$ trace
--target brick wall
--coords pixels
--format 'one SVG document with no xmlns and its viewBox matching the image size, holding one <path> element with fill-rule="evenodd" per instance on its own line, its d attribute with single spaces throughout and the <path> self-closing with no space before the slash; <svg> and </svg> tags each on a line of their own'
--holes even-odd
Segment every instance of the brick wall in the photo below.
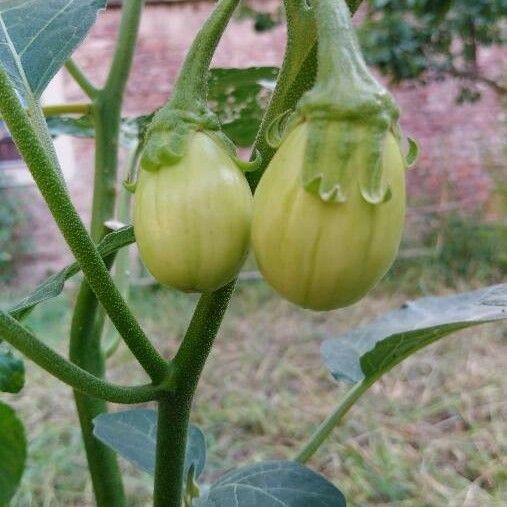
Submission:
<svg viewBox="0 0 507 507">
<path fill-rule="evenodd" d="M 450 80 L 423 87 L 405 86 L 392 90 L 403 108 L 402 125 L 405 133 L 417 139 L 421 147 L 421 159 L 409 175 L 409 202 L 412 208 L 409 216 L 419 215 L 418 207 L 439 204 L 468 212 L 490 210 L 491 194 L 493 189 L 492 172 L 507 182 L 504 151 L 505 143 L 504 113 L 496 96 L 490 90 L 484 90 L 483 99 L 475 105 L 457 106 L 454 102 L 458 84 Z M 161 105 L 169 95 L 180 64 L 193 38 L 212 6 L 209 2 L 174 6 L 148 6 L 143 16 L 138 47 L 136 52 L 132 77 L 128 85 L 125 107 L 127 114 L 146 113 Z M 282 59 L 286 33 L 283 26 L 262 34 L 253 32 L 251 20 L 236 21 L 227 29 L 214 60 L 214 66 L 243 67 L 254 65 L 279 65 Z M 99 83 L 104 79 L 112 52 L 120 14 L 119 9 L 110 9 L 100 15 L 97 23 L 76 55 L 76 61 Z M 91 141 L 75 140 L 78 169 L 70 184 L 70 189 L 79 209 L 85 216 L 89 215 L 93 170 L 93 145 Z M 507 55 L 505 50 L 496 48 L 483 51 L 480 63 L 491 77 L 504 73 L 507 67 Z M 61 241 L 55 237 L 51 267 L 56 267 L 69 259 Z M 66 76 L 65 91 L 68 101 L 83 100 L 80 89 Z M 39 278 L 32 265 L 27 276 Z M 39 227 L 46 227 L 46 219 Z M 50 227 L 51 235 L 56 233 Z"/>
</svg>

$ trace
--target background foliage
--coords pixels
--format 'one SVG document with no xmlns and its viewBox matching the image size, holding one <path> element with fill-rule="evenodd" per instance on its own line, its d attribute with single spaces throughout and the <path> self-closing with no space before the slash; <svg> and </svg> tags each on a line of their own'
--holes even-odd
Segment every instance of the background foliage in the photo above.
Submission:
<svg viewBox="0 0 507 507">
<path fill-rule="evenodd" d="M 499 82 L 482 74 L 478 60 L 479 48 L 494 45 L 504 45 L 507 41 L 505 22 L 507 15 L 507 0 L 368 0 L 366 14 L 360 29 L 360 37 L 368 62 L 376 66 L 395 83 L 410 80 L 416 80 L 423 83 L 429 80 L 445 78 L 449 76 L 462 78 L 462 85 L 457 101 L 474 101 L 481 96 L 475 84 L 484 83 L 505 96 L 507 89 Z"/>
</svg>

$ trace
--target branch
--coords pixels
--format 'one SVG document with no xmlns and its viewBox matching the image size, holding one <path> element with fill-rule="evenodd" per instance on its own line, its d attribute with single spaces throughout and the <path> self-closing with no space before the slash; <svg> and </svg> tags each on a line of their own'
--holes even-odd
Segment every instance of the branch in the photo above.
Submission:
<svg viewBox="0 0 507 507">
<path fill-rule="evenodd" d="M 503 96 L 507 95 L 507 86 L 502 85 L 493 79 L 487 77 L 482 75 L 475 71 L 467 71 L 458 69 L 454 67 L 445 70 L 446 73 L 453 77 L 469 80 L 484 84 L 490 88 L 499 95 Z"/>
<path fill-rule="evenodd" d="M 0 67 L 0 111 L 19 150 L 47 204 L 58 226 L 91 287 L 125 341 L 139 362 L 154 381 L 161 380 L 166 374 L 167 364 L 151 343 L 126 304 L 111 278 L 110 274 L 71 200 L 59 172 L 59 167 L 41 140 L 41 134 L 36 131 L 27 113 L 19 101 L 4 69 Z"/>
<path fill-rule="evenodd" d="M 91 112 L 93 107 L 92 103 L 70 103 L 68 104 L 60 104 L 43 106 L 42 109 L 45 117 L 53 116 L 57 116 L 67 114 L 78 114 L 85 115 Z"/>
<path fill-rule="evenodd" d="M 110 93 L 112 98 L 121 103 L 121 99 L 128 79 L 132 63 L 133 56 L 137 39 L 139 22 L 144 4 L 144 0 L 124 0 L 122 8 L 123 13 L 121 19 L 118 38 L 116 44 L 116 48 L 104 89 L 105 93 Z"/>
<path fill-rule="evenodd" d="M 71 58 L 66 61 L 65 66 L 67 70 L 72 77 L 86 95 L 90 98 L 94 98 L 97 94 L 99 90 L 91 83 L 82 71 Z"/>
<path fill-rule="evenodd" d="M 35 363 L 63 382 L 80 392 L 92 397 L 116 403 L 131 404 L 146 402 L 158 399 L 159 390 L 152 385 L 147 385 L 132 387 L 127 387 L 111 384 L 98 378 L 75 365 L 45 345 L 26 328 L 7 313 L 0 311 L 0 333 L 3 338 L 14 347 Z"/>
<path fill-rule="evenodd" d="M 294 461 L 305 464 L 311 458 L 340 422 L 350 409 L 357 401 L 369 388 L 376 379 L 372 382 L 362 382 L 357 384 L 348 392 L 346 396 L 338 406 L 320 425 L 311 436 L 309 441 L 298 454 L 294 457 Z"/>
</svg>

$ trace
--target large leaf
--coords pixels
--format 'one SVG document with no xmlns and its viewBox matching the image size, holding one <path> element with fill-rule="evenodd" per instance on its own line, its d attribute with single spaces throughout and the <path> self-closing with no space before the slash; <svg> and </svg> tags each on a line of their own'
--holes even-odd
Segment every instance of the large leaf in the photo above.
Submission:
<svg viewBox="0 0 507 507">
<path fill-rule="evenodd" d="M 477 325 L 507 318 L 507 283 L 463 294 L 441 297 L 429 297 L 406 303 L 399 309 L 389 313 L 366 326 L 354 330 L 340 337 L 327 340 L 322 344 L 321 350 L 322 356 L 328 368 L 336 379 L 351 383 L 355 383 L 376 378 L 388 371 L 407 357 L 424 347 L 456 331 Z"/>
<path fill-rule="evenodd" d="M 62 292 L 66 280 L 81 271 L 77 263 L 73 263 L 50 277 L 36 288 L 35 290 L 18 303 L 10 308 L 9 312 L 14 318 L 19 319 L 23 318 L 34 306 L 57 296 Z M 97 248 L 102 257 L 105 258 L 111 255 L 121 248 L 135 242 L 134 232 L 132 226 L 126 226 L 110 233 L 101 241 Z"/>
<path fill-rule="evenodd" d="M 136 409 L 126 411 L 100 415 L 94 419 L 94 436 L 119 454 L 143 470 L 153 475 L 155 470 L 157 423 L 157 411 L 149 409 Z M 203 471 L 206 459 L 206 444 L 204 435 L 198 427 L 190 425 L 186 451 L 185 468 L 185 476 L 192 465 L 194 466 L 194 477 L 198 477 Z"/>
<path fill-rule="evenodd" d="M 260 462 L 231 472 L 212 485 L 208 493 L 196 503 L 196 507 L 325 507 L 346 507 L 346 502 L 344 496 L 336 487 L 323 477 L 299 463 L 286 461 Z"/>
<path fill-rule="evenodd" d="M 210 73 L 208 98 L 211 106 L 218 116 L 224 131 L 233 141 L 238 146 L 247 147 L 253 144 L 258 129 L 271 92 L 275 84 L 278 69 L 273 67 L 255 67 L 242 69 L 224 69 L 218 68 L 212 69 Z"/>
<path fill-rule="evenodd" d="M 25 465 L 27 444 L 23 425 L 16 415 L 13 409 L 0 401 L 0 505 L 7 505 L 16 491 L 22 477 Z"/>
<path fill-rule="evenodd" d="M 40 96 L 49 82 L 83 39 L 95 21 L 98 11 L 105 7 L 106 0 L 1 0 L 0 5 L 0 64 L 7 72 L 14 86 L 22 96 L 33 95 Z"/>
<path fill-rule="evenodd" d="M 17 393 L 23 388 L 25 380 L 25 370 L 23 361 L 15 356 L 9 351 L 4 351 L 0 350 L 0 392 Z"/>
</svg>

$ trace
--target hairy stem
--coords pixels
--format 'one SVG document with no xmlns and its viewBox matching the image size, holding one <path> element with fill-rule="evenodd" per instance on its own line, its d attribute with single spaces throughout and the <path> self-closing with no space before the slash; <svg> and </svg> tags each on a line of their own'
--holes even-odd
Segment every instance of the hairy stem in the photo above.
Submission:
<svg viewBox="0 0 507 507">
<path fill-rule="evenodd" d="M 240 0 L 219 0 L 212 13 L 206 21 L 197 35 L 186 57 L 174 87 L 174 91 L 169 103 L 171 108 L 191 111 L 195 110 L 197 105 L 206 109 L 207 82 L 210 63 L 219 41 L 233 12 Z"/>
<path fill-rule="evenodd" d="M 257 151 L 261 154 L 263 162 L 261 169 L 245 174 L 253 191 L 260 180 L 264 171 L 276 150 L 268 144 L 265 138 L 266 132 L 272 121 L 278 116 L 286 111 L 294 109 L 301 96 L 313 86 L 317 72 L 317 36 L 313 8 L 308 7 L 306 0 L 283 0 L 287 17 L 287 43 L 284 60 L 278 77 L 276 86 L 256 137 L 253 153 Z M 348 4 L 352 14 L 356 12 L 362 0 L 348 0 Z"/>
<path fill-rule="evenodd" d="M 143 4 L 141 0 L 127 0 L 123 5 L 123 9 L 116 49 L 105 87 L 93 95 L 93 112 L 96 135 L 94 188 L 90 232 L 92 240 L 97 243 L 104 237 L 105 231 L 104 222 L 114 217 L 121 113 L 124 92 L 131 66 Z M 104 401 L 91 398 L 76 391 L 74 395 L 97 504 L 100 507 L 122 507 L 127 505 L 120 472 L 115 453 L 93 436 L 93 420 L 99 415 L 108 411 Z M 69 353 L 70 359 L 76 364 L 99 377 L 103 377 L 105 373 L 105 358 L 102 351 L 101 339 L 105 318 L 104 312 L 87 280 L 84 280 L 81 285 L 74 312 L 71 330 Z"/>
<path fill-rule="evenodd" d="M 7 313 L 0 311 L 0 336 L 35 363 L 57 378 L 80 392 L 95 398 L 123 404 L 135 404 L 154 400 L 159 397 L 159 389 L 151 385 L 132 387 L 125 387 L 111 384 L 95 376 L 70 362 L 40 341 L 35 335 Z"/>
<path fill-rule="evenodd" d="M 130 282 L 129 278 L 130 270 L 130 250 L 127 246 L 117 253 L 113 268 L 113 278 L 124 299 L 128 302 L 130 290 Z M 108 319 L 104 322 L 103 339 L 103 353 L 106 360 L 114 354 L 121 342 L 121 337 Z M 120 223 L 124 224 L 129 222 L 131 209 L 131 193 L 123 187 L 117 200 L 116 218 Z M 123 172 L 119 177 L 122 181 L 128 181 L 131 176 L 136 173 L 141 152 L 140 144 L 136 143 L 129 151 Z"/>
<path fill-rule="evenodd" d="M 29 117 L 19 101 L 4 70 L 0 66 L 0 111 L 19 150 L 47 204 L 58 226 L 94 292 L 128 345 L 141 364 L 155 381 L 161 380 L 166 374 L 167 364 L 149 341 L 115 286 L 107 268 L 72 203 L 53 159 L 47 152 Z"/>
<path fill-rule="evenodd" d="M 173 368 L 171 388 L 175 394 L 170 396 L 159 404 L 159 417 L 155 482 L 155 507 L 182 507 L 183 468 L 187 433 L 192 400 L 205 364 L 222 321 L 236 282 L 232 282 L 213 293 L 202 295 L 199 301 L 186 334 L 172 364 Z"/>
<path fill-rule="evenodd" d="M 155 478 L 154 499 L 154 507 L 182 507 L 184 472 L 184 467 L 187 437 L 191 405 L 191 400 L 176 396 L 169 396 L 159 401 L 158 408 L 157 448 Z"/>
</svg>

